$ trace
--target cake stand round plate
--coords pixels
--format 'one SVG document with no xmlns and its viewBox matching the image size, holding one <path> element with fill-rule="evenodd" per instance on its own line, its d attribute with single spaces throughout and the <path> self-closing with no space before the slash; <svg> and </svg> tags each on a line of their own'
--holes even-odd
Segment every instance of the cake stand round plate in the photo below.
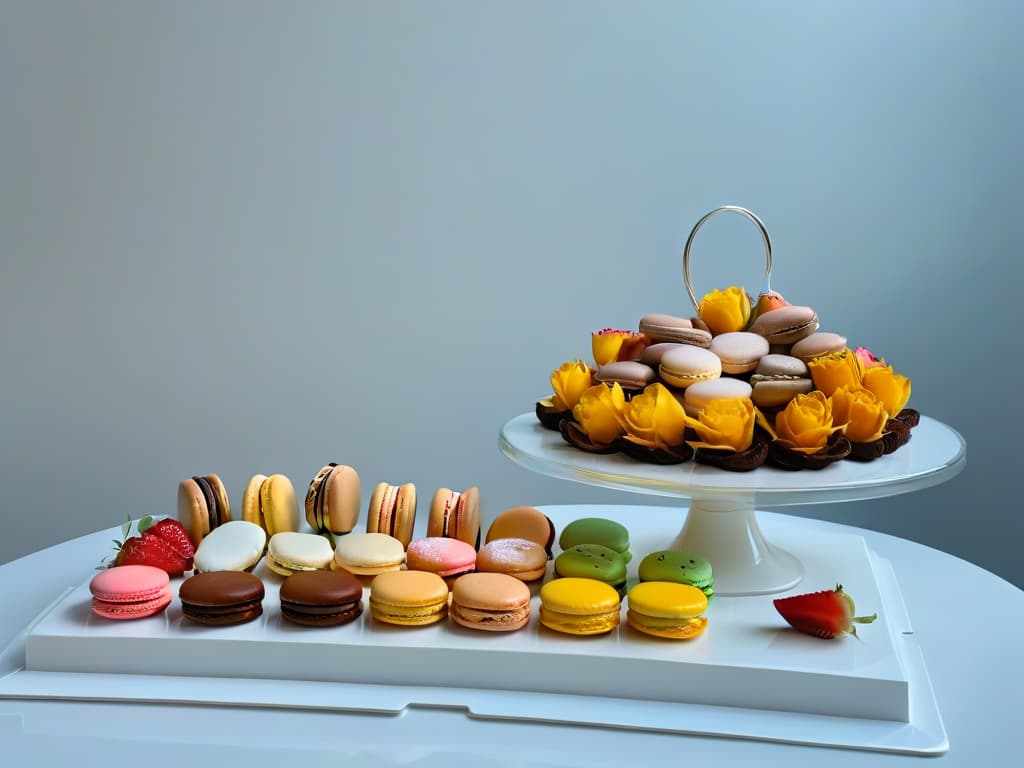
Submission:
<svg viewBox="0 0 1024 768">
<path fill-rule="evenodd" d="M 559 433 L 542 427 L 532 412 L 511 419 L 500 429 L 499 444 L 504 454 L 525 468 L 544 475 L 619 490 L 691 500 L 682 531 L 664 547 L 699 553 L 714 565 L 716 595 L 749 595 L 782 592 L 796 585 L 803 576 L 803 566 L 794 556 L 765 539 L 756 520 L 755 505 L 767 507 L 827 503 L 883 497 L 920 490 L 947 481 L 960 472 L 966 463 L 966 444 L 957 431 L 924 415 L 912 433 L 912 440 L 897 451 L 872 462 L 839 461 L 820 470 L 787 471 L 767 466 L 748 472 L 730 472 L 692 462 L 666 466 L 640 463 L 621 454 L 600 455 L 583 452 L 565 443 Z"/>
</svg>

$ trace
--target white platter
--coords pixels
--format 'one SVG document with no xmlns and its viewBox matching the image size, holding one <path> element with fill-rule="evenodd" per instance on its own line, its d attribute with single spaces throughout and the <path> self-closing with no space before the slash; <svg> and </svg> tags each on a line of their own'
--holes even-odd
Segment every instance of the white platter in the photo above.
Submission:
<svg viewBox="0 0 1024 768">
<path fill-rule="evenodd" d="M 415 705 L 464 707 L 475 716 L 578 723 L 673 732 L 700 733 L 928 754 L 945 750 L 948 745 L 926 672 L 889 565 L 868 552 L 862 538 L 853 534 L 802 535 L 796 526 L 786 537 L 806 566 L 809 580 L 821 589 L 841 578 L 863 612 L 879 611 L 878 623 L 862 628 L 860 640 L 821 641 L 788 630 L 766 597 L 714 598 L 708 633 L 691 642 L 662 642 L 625 628 L 599 638 L 563 637 L 540 626 L 535 614 L 527 629 L 507 635 L 480 635 L 447 622 L 423 629 L 394 628 L 376 623 L 366 613 L 352 625 L 331 629 L 298 628 L 282 623 L 277 606 L 277 577 L 261 570 L 268 588 L 263 619 L 229 629 L 200 627 L 182 618 L 176 601 L 163 616 L 132 622 L 110 622 L 91 616 L 86 585 L 79 585 L 57 603 L 27 632 L 25 670 L 0 681 L 0 695 L 111 700 L 181 701 L 398 713 Z M 630 526 L 635 554 L 654 549 L 667 516 Z M 613 516 L 614 508 L 595 507 L 590 514 Z"/>
</svg>

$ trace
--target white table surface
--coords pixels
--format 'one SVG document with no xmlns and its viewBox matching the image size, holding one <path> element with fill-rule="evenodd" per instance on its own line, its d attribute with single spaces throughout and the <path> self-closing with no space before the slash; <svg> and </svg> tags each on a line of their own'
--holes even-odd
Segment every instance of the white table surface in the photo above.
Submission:
<svg viewBox="0 0 1024 768">
<path fill-rule="evenodd" d="M 863 766 L 922 761 L 926 758 L 729 739 L 582 727 L 472 719 L 459 711 L 409 709 L 400 716 L 272 709 L 13 700 L 0 699 L 0 750 L 5 765 L 42 764 L 180 766 L 307 764 L 321 758 L 346 760 L 345 765 L 401 766 L 636 765 L 663 759 L 677 765 L 699 760 L 709 765 Z M 950 752 L 936 759 L 945 765 L 1009 765 L 1017 759 L 1019 716 L 1024 710 L 1024 592 L 989 572 L 942 552 L 887 535 L 761 511 L 759 519 L 767 535 L 795 524 L 853 531 L 864 535 L 871 549 L 892 560 L 950 739 Z M 28 623 L 67 588 L 89 577 L 117 528 L 73 540 L 0 566 L 0 647 L 0 676 L 22 665 L 21 634 Z M 621 507 L 565 506 L 543 508 L 557 523 L 585 516 L 625 517 Z M 632 514 L 663 515 L 668 526 L 679 520 L 679 508 L 650 507 Z"/>
</svg>

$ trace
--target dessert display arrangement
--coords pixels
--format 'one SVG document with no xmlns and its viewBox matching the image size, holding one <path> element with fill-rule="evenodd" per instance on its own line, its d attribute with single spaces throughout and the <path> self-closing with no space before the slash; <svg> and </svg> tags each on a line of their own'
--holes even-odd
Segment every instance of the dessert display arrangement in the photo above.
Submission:
<svg viewBox="0 0 1024 768">
<path fill-rule="evenodd" d="M 697 553 L 657 551 L 644 555 L 635 585 L 627 592 L 627 565 L 632 558 L 628 528 L 616 520 L 583 517 L 567 524 L 557 536 L 553 521 L 533 506 L 506 509 L 490 523 L 481 547 L 480 492 L 475 486 L 460 493 L 441 487 L 432 497 L 425 537 L 413 538 L 417 510 L 415 485 L 377 484 L 367 507 L 366 532 L 353 532 L 359 520 L 360 479 L 352 466 L 331 464 L 321 469 L 310 483 L 305 499 L 306 530 L 299 531 L 301 517 L 293 484 L 285 475 L 253 476 L 242 495 L 241 520 L 233 520 L 228 493 L 217 474 L 187 478 L 179 484 L 178 519 L 140 519 L 135 537 L 127 523 L 113 559 L 89 583 L 95 616 L 117 621 L 154 617 L 173 603 L 170 578 L 181 579 L 176 591 L 183 619 L 214 628 L 250 622 L 264 615 L 265 582 L 252 573 L 262 560 L 268 577 L 280 577 L 278 610 L 284 620 L 306 627 L 342 626 L 362 617 L 365 587 L 371 620 L 399 626 L 425 626 L 450 618 L 455 625 L 492 632 L 522 630 L 533 618 L 531 584 L 544 581 L 552 561 L 550 577 L 539 589 L 538 624 L 554 631 L 575 636 L 602 634 L 618 629 L 624 606 L 627 626 L 644 634 L 669 639 L 693 639 L 705 630 L 708 601 L 713 595 L 712 565 Z M 783 616 L 797 630 L 824 638 L 833 624 L 816 628 L 812 619 L 794 622 Z"/>
<path fill-rule="evenodd" d="M 735 472 L 752 471 L 767 463 L 784 470 L 816 470 L 840 460 L 873 461 L 906 445 L 921 414 L 906 407 L 912 382 L 862 345 L 852 350 L 845 335 L 819 329 L 819 314 L 810 306 L 793 305 L 770 287 L 771 251 L 762 223 L 743 208 L 763 229 L 768 257 L 764 288 L 754 300 L 741 286 L 714 289 L 698 302 L 690 281 L 689 252 L 693 231 L 684 256 L 685 282 L 696 314 L 690 317 L 651 313 L 639 319 L 636 330 L 604 329 L 591 333 L 592 364 L 579 359 L 562 363 L 549 377 L 553 393 L 537 401 L 534 412 L 543 426 L 560 432 L 567 443 L 581 450 L 598 454 L 620 452 L 641 462 L 679 464 L 690 460 Z"/>
<path fill-rule="evenodd" d="M 786 541 L 793 555 L 765 544 L 753 515 L 759 477 L 832 477 L 840 464 L 879 465 L 905 452 L 912 430 L 932 425 L 907 406 L 911 381 L 863 347 L 853 347 L 838 333 L 820 331 L 816 310 L 791 304 L 770 288 L 771 252 L 764 226 L 747 210 L 730 206 L 761 226 L 768 257 L 764 288 L 755 300 L 736 285 L 696 299 L 689 280 L 689 249 L 700 220 L 685 247 L 684 272 L 695 315 L 650 314 L 640 318 L 636 330 L 592 333 L 592 362 L 568 361 L 551 373 L 552 394 L 502 430 L 502 450 L 542 473 L 556 450 L 533 434 L 549 435 L 563 451 L 595 461 L 628 462 L 640 479 L 629 488 L 672 495 L 689 483 L 645 477 L 643 467 L 686 473 L 689 467 L 754 482 L 711 486 L 707 500 L 694 494 L 681 538 L 667 544 L 660 526 L 624 507 L 567 518 L 524 504 L 485 519 L 479 488 L 437 488 L 418 523 L 416 485 L 376 483 L 365 506 L 359 472 L 352 466 L 330 463 L 315 471 L 302 500 L 288 476 L 253 474 L 233 509 L 229 492 L 217 474 L 189 476 L 178 485 L 177 516 L 126 523 L 114 550 L 90 580 L 69 590 L 26 633 L 26 668 L 35 673 L 66 672 L 153 676 L 153 685 L 179 691 L 173 678 L 218 679 L 237 692 L 182 700 L 399 712 L 411 702 L 469 708 L 475 715 L 724 735 L 920 753 L 945 751 L 945 731 L 890 567 L 853 534 L 796 532 Z M 551 473 L 620 489 L 603 464 L 588 463 L 580 473 Z M 310 685 L 345 685 L 322 694 Z M 869 609 L 859 616 L 850 593 Z M 286 686 L 303 680 L 301 696 Z"/>
</svg>

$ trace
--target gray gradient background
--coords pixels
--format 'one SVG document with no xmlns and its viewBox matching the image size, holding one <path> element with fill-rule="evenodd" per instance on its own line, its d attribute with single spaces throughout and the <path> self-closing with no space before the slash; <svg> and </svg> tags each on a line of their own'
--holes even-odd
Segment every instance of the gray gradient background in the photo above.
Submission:
<svg viewBox="0 0 1024 768">
<path fill-rule="evenodd" d="M 251 473 L 286 473 L 301 493 L 319 466 L 331 460 L 353 464 L 364 478 L 364 503 L 377 480 L 414 481 L 426 498 L 439 486 L 480 485 L 487 519 L 511 505 L 565 502 L 660 503 L 529 474 L 501 456 L 497 428 L 548 391 L 547 373 L 566 358 L 589 355 L 589 332 L 603 326 L 631 327 L 647 311 L 690 312 L 680 273 L 682 242 L 699 216 L 722 203 L 744 204 L 762 215 L 776 246 L 775 286 L 793 301 L 814 305 L 824 325 L 883 354 L 914 381 L 913 406 L 959 429 L 968 442 L 969 466 L 952 483 L 903 497 L 789 510 L 890 532 L 960 555 L 1023 585 L 1019 492 L 1021 429 L 1019 310 L 1021 280 L 1022 5 L 986 2 L 728 3 L 521 3 L 0 2 L 0 411 L 1 561 L 143 514 L 174 514 L 176 482 L 189 474 L 216 471 L 237 503 Z M 703 228 L 693 258 L 698 293 L 736 282 L 756 291 L 763 259 L 756 233 L 743 218 L 725 216 Z"/>
</svg>

